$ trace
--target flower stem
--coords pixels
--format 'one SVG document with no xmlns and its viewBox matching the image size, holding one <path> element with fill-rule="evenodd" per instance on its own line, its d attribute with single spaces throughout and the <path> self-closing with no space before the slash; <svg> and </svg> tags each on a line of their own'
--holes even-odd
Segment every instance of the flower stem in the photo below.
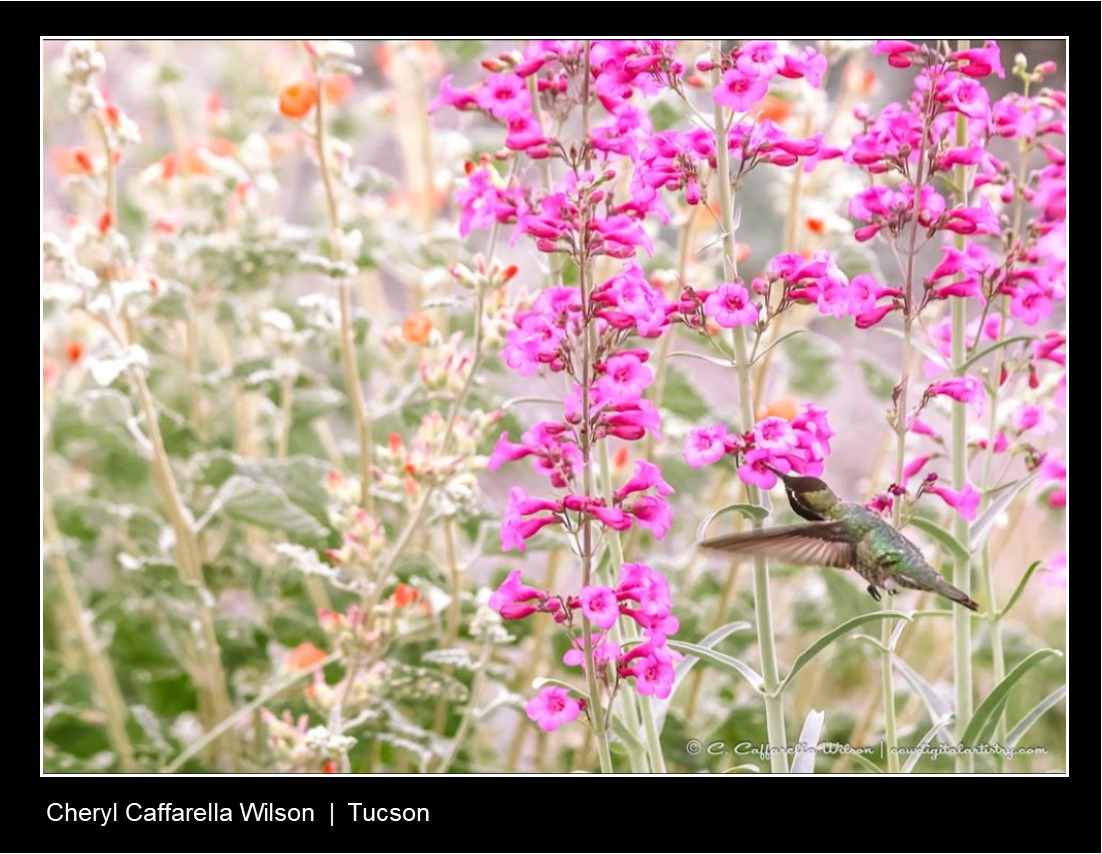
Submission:
<svg viewBox="0 0 1102 854">
<path fill-rule="evenodd" d="M 468 702 L 457 730 L 451 741 L 448 752 L 435 770 L 435 773 L 446 773 L 455 759 L 467 737 L 474 723 L 475 709 L 485 678 L 485 672 L 488 665 L 493 646 L 492 642 L 488 639 L 484 641 L 476 672 L 470 690 Z"/>
<path fill-rule="evenodd" d="M 971 613 L 963 607 L 957 605 L 953 610 L 954 642 L 954 667 L 956 735 L 960 741 L 973 715 L 973 681 L 971 651 Z M 967 482 L 967 473 L 966 404 L 954 400 L 951 405 L 951 455 L 953 487 L 959 491 Z M 952 298 L 951 303 L 951 357 L 954 376 L 964 376 L 963 364 L 966 358 L 966 306 L 964 298 Z M 953 584 L 967 595 L 971 590 L 971 560 L 966 557 L 954 560 Z M 968 554 L 971 550 L 969 525 L 958 513 L 954 513 L 954 535 Z M 955 767 L 958 773 L 974 772 L 973 754 L 962 752 L 956 756 Z M 963 205 L 967 204 L 967 166 L 956 167 L 956 181 Z M 957 146 L 967 145 L 967 117 L 958 114 L 956 130 Z M 966 249 L 965 235 L 956 235 L 954 242 L 958 250 Z M 968 50 L 968 41 L 958 42 L 959 50 Z"/>
<path fill-rule="evenodd" d="M 374 516 L 374 498 L 371 491 L 373 460 L 373 432 L 372 418 L 364 397 L 355 346 L 353 326 L 352 283 L 343 277 L 338 284 L 340 322 L 339 333 L 339 345 L 346 386 L 351 405 L 360 454 L 361 504 L 370 515 Z M 317 147 L 319 170 L 325 195 L 330 234 L 330 256 L 336 263 L 341 260 L 342 229 L 340 224 L 339 209 L 328 160 L 327 127 L 325 112 L 324 78 L 319 74 L 317 83 L 315 142 Z"/>
<path fill-rule="evenodd" d="M 772 696 L 779 684 L 779 677 L 771 610 L 768 563 L 759 555 L 754 557 L 753 571 L 756 626 L 761 659 L 768 742 L 771 747 L 782 749 L 770 751 L 771 770 L 775 773 L 788 773 L 788 760 L 783 748 L 787 747 L 782 696 Z M 713 113 L 722 234 L 724 278 L 732 282 L 737 274 L 735 255 L 733 201 L 727 133 L 723 107 L 716 102 Z M 752 379 L 744 327 L 738 326 L 733 329 L 741 420 L 743 429 L 749 429 L 754 421 Z M 721 83 L 721 44 L 716 39 L 712 44 L 712 85 L 717 88 Z M 757 486 L 747 485 L 747 492 L 750 503 L 760 504 L 761 497 Z M 752 523 L 755 530 L 762 529 L 762 522 L 756 518 Z"/>
<path fill-rule="evenodd" d="M 69 621 L 76 630 L 94 687 L 104 711 L 108 736 L 115 751 L 121 773 L 132 773 L 138 770 L 134 758 L 133 748 L 126 730 L 127 707 L 109 657 L 102 652 L 93 630 L 90 615 L 86 615 L 65 551 L 64 541 L 56 521 L 48 494 L 43 494 L 43 522 L 45 537 L 50 549 L 51 561 L 59 582 Z"/>
</svg>

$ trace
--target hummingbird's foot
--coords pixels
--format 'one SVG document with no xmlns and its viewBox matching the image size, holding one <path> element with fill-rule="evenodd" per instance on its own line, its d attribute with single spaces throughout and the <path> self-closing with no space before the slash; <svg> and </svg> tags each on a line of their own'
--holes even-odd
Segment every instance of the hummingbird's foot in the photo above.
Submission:
<svg viewBox="0 0 1102 854">
<path fill-rule="evenodd" d="M 870 584 L 867 588 L 867 590 L 871 597 L 877 602 L 881 602 L 881 595 L 878 589 L 874 585 Z"/>
</svg>

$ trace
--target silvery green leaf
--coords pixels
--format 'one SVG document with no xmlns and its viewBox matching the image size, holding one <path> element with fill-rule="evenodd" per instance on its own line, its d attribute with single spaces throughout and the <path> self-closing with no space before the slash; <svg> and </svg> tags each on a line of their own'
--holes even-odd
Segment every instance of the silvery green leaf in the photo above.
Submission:
<svg viewBox="0 0 1102 854">
<path fill-rule="evenodd" d="M 138 345 L 130 345 L 121 354 L 110 357 L 104 357 L 88 358 L 87 367 L 93 378 L 99 385 L 104 386 L 110 385 L 123 372 L 132 367 L 147 369 L 149 365 L 148 353 Z"/>
<path fill-rule="evenodd" d="M 793 760 L 791 768 L 791 773 L 814 773 L 814 768 L 818 745 L 825 718 L 825 712 L 813 709 L 806 716 L 797 744 L 797 752 Z"/>
</svg>

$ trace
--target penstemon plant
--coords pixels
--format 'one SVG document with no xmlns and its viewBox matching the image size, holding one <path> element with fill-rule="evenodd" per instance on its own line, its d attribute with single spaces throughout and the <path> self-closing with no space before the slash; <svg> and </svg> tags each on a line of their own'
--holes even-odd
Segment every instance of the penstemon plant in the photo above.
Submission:
<svg viewBox="0 0 1102 854">
<path fill-rule="evenodd" d="M 997 43 L 574 40 L 487 46 L 471 42 L 90 43 L 47 44 L 48 233 L 44 235 L 45 762 L 47 771 L 285 771 L 310 773 L 496 771 L 1043 771 L 1062 770 L 1066 467 L 1062 437 L 1066 399 L 1066 102 L 1057 61 L 1006 60 Z M 695 545 L 725 524 L 752 533 L 792 522 L 781 478 L 821 478 L 901 531 L 980 609 L 976 613 L 912 590 L 875 604 L 847 574 L 752 556 L 717 569 Z M 205 80 L 187 71 L 184 53 L 219 55 Z"/>
</svg>

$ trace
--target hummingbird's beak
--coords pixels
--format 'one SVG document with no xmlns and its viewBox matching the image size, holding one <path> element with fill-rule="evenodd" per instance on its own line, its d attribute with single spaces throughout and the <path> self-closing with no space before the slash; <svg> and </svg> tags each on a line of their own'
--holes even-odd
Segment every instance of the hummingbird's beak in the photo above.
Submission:
<svg viewBox="0 0 1102 854">
<path fill-rule="evenodd" d="M 787 483 L 789 475 L 781 471 L 769 463 L 765 463 L 765 467 L 767 468 L 779 477 L 783 481 Z"/>
</svg>

